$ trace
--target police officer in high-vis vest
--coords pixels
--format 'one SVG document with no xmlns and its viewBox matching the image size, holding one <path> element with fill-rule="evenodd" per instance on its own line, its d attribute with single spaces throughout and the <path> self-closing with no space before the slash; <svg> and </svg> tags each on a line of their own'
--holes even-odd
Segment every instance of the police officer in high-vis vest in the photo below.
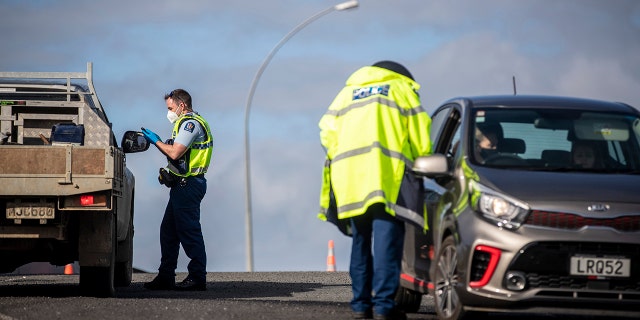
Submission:
<svg viewBox="0 0 640 320">
<path fill-rule="evenodd" d="M 342 232 L 352 237 L 350 268 L 353 296 L 351 303 L 354 318 L 403 319 L 407 316 L 395 307 L 394 296 L 399 285 L 404 235 L 404 221 L 413 223 L 426 229 L 426 214 L 421 196 L 422 182 L 410 172 L 416 157 L 431 154 L 431 144 L 429 135 L 431 120 L 423 108 L 417 92 L 420 86 L 405 67 L 393 61 L 381 61 L 370 66 L 363 67 L 353 73 L 319 122 L 321 143 L 326 148 L 326 155 L 319 218 L 336 224 Z"/>
<path fill-rule="evenodd" d="M 211 160 L 213 148 L 213 137 L 207 121 L 192 109 L 192 100 L 190 94 L 182 89 L 175 89 L 164 97 L 168 109 L 167 118 L 174 126 L 170 139 L 163 143 L 157 134 L 147 129 L 142 128 L 142 133 L 149 142 L 154 144 L 168 159 L 168 167 L 160 169 L 159 182 L 170 188 L 170 196 L 161 225 L 160 233 L 161 261 L 158 274 L 154 280 L 144 284 L 145 288 L 152 290 L 169 290 L 206 291 L 206 257 L 205 246 L 200 223 L 200 205 L 207 188 L 205 176 Z M 180 283 L 175 284 L 175 270 L 177 266 L 180 244 L 191 261 L 188 265 L 188 276 Z"/>
</svg>

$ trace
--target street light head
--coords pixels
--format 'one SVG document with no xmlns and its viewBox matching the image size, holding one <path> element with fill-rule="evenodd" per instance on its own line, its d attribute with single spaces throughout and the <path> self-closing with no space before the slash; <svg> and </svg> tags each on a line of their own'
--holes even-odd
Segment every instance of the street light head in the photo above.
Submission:
<svg viewBox="0 0 640 320">
<path fill-rule="evenodd" d="M 350 0 L 352 1 L 347 1 L 334 6 L 334 9 L 337 10 L 347 10 L 353 8 L 358 7 L 359 4 L 357 0 Z"/>
</svg>

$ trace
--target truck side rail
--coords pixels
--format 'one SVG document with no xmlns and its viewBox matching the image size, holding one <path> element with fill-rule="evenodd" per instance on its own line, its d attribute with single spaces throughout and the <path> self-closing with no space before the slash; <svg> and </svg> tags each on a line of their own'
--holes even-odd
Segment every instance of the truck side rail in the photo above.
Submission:
<svg viewBox="0 0 640 320">
<path fill-rule="evenodd" d="M 59 94 L 67 95 L 67 101 L 71 101 L 71 95 L 75 95 L 79 93 L 72 90 L 72 79 L 81 79 L 87 82 L 88 91 L 81 94 L 89 94 L 94 105 L 105 118 L 106 122 L 110 122 L 109 121 L 99 100 L 93 83 L 93 69 L 92 62 L 87 62 L 87 72 L 0 72 L 0 79 L 62 79 L 66 80 L 66 92 L 59 92 Z M 34 92 L 32 91 L 28 93 L 35 94 L 41 93 L 52 94 L 56 94 L 51 92 Z M 0 82 L 0 93 L 3 86 Z M 16 87 L 15 85 L 11 85 L 12 87 Z"/>
</svg>

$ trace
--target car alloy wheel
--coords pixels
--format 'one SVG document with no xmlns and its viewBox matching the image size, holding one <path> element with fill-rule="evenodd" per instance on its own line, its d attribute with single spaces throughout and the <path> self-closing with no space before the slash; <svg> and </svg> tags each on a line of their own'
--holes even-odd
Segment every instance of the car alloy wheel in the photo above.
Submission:
<svg viewBox="0 0 640 320">
<path fill-rule="evenodd" d="M 437 264 L 434 277 L 434 281 L 435 289 L 434 294 L 436 311 L 440 319 L 461 319 L 463 315 L 463 307 L 455 290 L 458 285 L 459 280 L 459 276 L 457 272 L 457 252 L 454 238 L 449 235 L 443 242 L 436 259 Z"/>
</svg>

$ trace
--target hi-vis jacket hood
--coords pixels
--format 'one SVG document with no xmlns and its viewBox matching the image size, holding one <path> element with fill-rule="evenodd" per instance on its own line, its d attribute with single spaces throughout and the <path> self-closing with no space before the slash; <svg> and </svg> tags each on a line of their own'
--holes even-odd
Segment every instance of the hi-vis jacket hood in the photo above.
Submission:
<svg viewBox="0 0 640 320">
<path fill-rule="evenodd" d="M 398 196 L 406 167 L 411 169 L 414 159 L 418 156 L 431 154 L 431 142 L 429 136 L 431 120 L 421 105 L 417 90 L 421 87 L 418 83 L 407 77 L 380 67 L 367 66 L 358 70 L 349 77 L 344 88 L 340 91 L 319 123 L 321 144 L 326 148 L 327 161 L 324 169 L 319 218 L 333 222 L 364 214 L 369 206 L 375 203 L 384 203 L 389 214 L 400 217 L 426 228 L 426 213 L 412 210 L 397 205 Z"/>
</svg>

